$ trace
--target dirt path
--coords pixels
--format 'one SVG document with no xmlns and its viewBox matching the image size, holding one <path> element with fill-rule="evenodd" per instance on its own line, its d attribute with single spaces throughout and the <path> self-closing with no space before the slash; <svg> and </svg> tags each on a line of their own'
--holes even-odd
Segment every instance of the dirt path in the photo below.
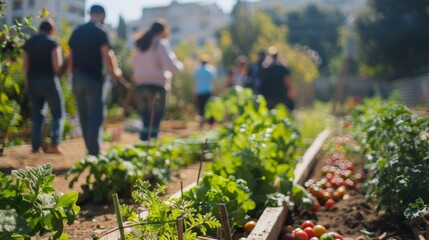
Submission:
<svg viewBox="0 0 429 240">
<path fill-rule="evenodd" d="M 84 183 L 84 177 L 81 177 L 71 190 L 68 186 L 68 180 L 65 179 L 65 174 L 74 164 L 82 159 L 86 154 L 86 150 L 82 138 L 69 140 L 63 141 L 61 144 L 62 155 L 56 155 L 40 153 L 31 153 L 31 146 L 27 144 L 8 148 L 5 149 L 4 155 L 0 157 L 0 169 L 3 173 L 8 174 L 15 169 L 20 169 L 29 166 L 37 166 L 48 163 L 53 166 L 53 172 L 56 176 L 53 185 L 58 192 L 67 192 L 73 190 L 82 192 L 80 185 Z M 65 232 L 69 234 L 71 239 L 92 239 L 92 237 L 118 226 L 114 214 L 113 205 L 96 205 L 88 203 L 82 206 L 77 220 L 73 225 L 65 227 Z M 123 123 L 107 124 L 106 130 L 116 134 L 111 142 L 104 142 L 102 146 L 102 152 L 107 151 L 113 144 L 126 145 L 132 145 L 138 141 L 138 134 L 132 134 L 123 131 Z M 189 123 L 185 124 L 176 122 L 165 122 L 160 133 L 160 138 L 167 137 L 178 137 L 185 136 L 198 131 L 197 123 Z M 166 193 L 171 194 L 180 190 L 181 183 L 186 186 L 196 181 L 199 165 L 197 164 L 192 164 L 178 173 L 176 181 L 169 183 Z"/>
</svg>

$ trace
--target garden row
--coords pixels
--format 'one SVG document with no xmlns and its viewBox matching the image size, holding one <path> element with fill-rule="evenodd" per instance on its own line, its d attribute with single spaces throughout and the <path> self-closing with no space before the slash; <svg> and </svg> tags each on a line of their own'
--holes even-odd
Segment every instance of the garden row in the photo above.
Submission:
<svg viewBox="0 0 429 240">
<path fill-rule="evenodd" d="M 429 234 L 428 229 L 429 211 L 428 202 L 429 176 L 427 175 L 429 154 L 428 141 L 429 119 L 415 114 L 402 105 L 392 102 L 384 102 L 374 99 L 355 109 L 351 116 L 345 124 L 346 129 L 338 132 L 330 141 L 329 149 L 322 152 L 324 156 L 315 168 L 312 178 L 307 180 L 305 185 L 315 200 L 315 204 L 311 211 L 293 211 L 286 217 L 281 218 L 274 222 L 288 223 L 279 239 L 310 239 L 312 230 L 308 230 L 307 238 L 302 238 L 302 229 L 294 229 L 300 226 L 303 221 L 310 219 L 325 224 L 332 230 L 338 230 L 345 236 L 375 238 L 381 239 L 391 237 L 395 239 L 409 239 L 414 233 L 415 239 L 423 239 Z M 339 139 L 341 144 L 337 142 L 332 144 L 333 139 Z M 279 231 L 277 226 L 273 225 L 272 229 Z M 340 238 L 330 234 L 333 239 Z M 267 219 L 259 219 L 264 223 Z M 322 239 L 330 239 L 327 235 Z M 360 185 L 361 179 L 365 181 Z M 342 198 L 346 199 L 343 204 Z"/>
<path fill-rule="evenodd" d="M 112 193 L 119 193 L 125 197 L 134 189 L 132 196 L 136 203 L 146 207 L 145 214 L 138 213 L 129 206 L 121 206 L 121 214 L 126 223 L 134 226 L 129 234 L 137 234 L 142 239 L 151 234 L 165 237 L 178 235 L 177 229 L 162 223 L 177 222 L 179 218 L 184 220 L 186 238 L 192 238 L 198 235 L 216 236 L 220 222 L 218 207 L 223 204 L 226 208 L 229 232 L 242 231 L 244 225 L 247 221 L 260 215 L 267 204 L 277 206 L 279 198 L 310 206 L 312 201 L 306 194 L 305 190 L 293 182 L 293 173 L 300 148 L 300 134 L 290 119 L 287 110 L 281 107 L 269 113 L 263 98 L 252 95 L 251 91 L 240 89 L 233 89 L 221 99 L 215 99 L 211 104 L 211 113 L 223 113 L 214 117 L 227 116 L 229 123 L 222 126 L 210 136 L 201 136 L 179 139 L 167 144 L 155 143 L 143 143 L 127 147 L 116 146 L 103 155 L 87 157 L 78 162 L 67 174 L 71 177 L 70 186 L 74 184 L 81 175 L 85 176 L 92 202 L 110 201 Z M 52 168 L 47 165 L 34 168 L 13 171 L 12 176 L 2 176 L 2 215 L 7 216 L 1 220 L 1 237 L 23 239 L 36 235 L 47 235 L 54 239 L 65 239 L 62 220 L 67 220 L 67 224 L 72 224 L 79 210 L 77 192 L 66 193 L 66 200 L 61 198 L 62 194 L 55 192 L 51 184 L 54 177 L 51 172 Z M 153 188 L 155 183 L 163 185 L 169 181 L 172 171 L 179 169 L 190 162 L 212 157 L 212 162 L 206 171 L 212 173 L 203 176 L 198 185 L 176 200 L 162 197 L 163 187 Z M 34 178 L 20 177 L 23 172 Z"/>
</svg>

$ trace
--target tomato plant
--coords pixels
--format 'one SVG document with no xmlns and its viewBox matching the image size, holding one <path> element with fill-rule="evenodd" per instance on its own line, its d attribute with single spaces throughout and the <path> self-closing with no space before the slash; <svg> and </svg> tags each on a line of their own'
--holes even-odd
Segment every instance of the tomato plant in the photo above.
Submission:
<svg viewBox="0 0 429 240">
<path fill-rule="evenodd" d="M 429 192 L 426 190 L 429 185 L 429 154 L 428 156 L 429 143 L 427 133 L 429 130 L 429 118 L 412 113 L 408 108 L 403 105 L 392 102 L 382 102 L 379 100 L 367 100 L 365 104 L 355 110 L 352 115 L 353 128 L 356 138 L 360 141 L 363 148 L 366 161 L 366 165 L 370 174 L 365 183 L 367 190 L 366 195 L 368 199 L 376 199 L 378 210 L 383 209 L 399 218 L 403 218 L 404 211 L 410 203 L 415 202 L 417 198 L 422 198 L 425 202 L 429 202 Z"/>
</svg>

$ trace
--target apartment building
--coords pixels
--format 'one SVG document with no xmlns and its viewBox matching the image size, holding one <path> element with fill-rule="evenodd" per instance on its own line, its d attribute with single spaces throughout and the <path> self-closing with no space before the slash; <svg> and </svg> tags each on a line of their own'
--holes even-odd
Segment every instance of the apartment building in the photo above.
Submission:
<svg viewBox="0 0 429 240">
<path fill-rule="evenodd" d="M 262 9 L 267 8 L 278 6 L 281 6 L 287 8 L 295 8 L 303 6 L 311 3 L 318 4 L 322 6 L 339 8 L 338 9 L 347 15 L 349 14 L 353 14 L 357 11 L 365 7 L 366 0 L 261 0 L 259 3 Z"/>
<path fill-rule="evenodd" d="M 58 23 L 65 19 L 69 22 L 69 25 L 73 28 L 85 22 L 85 0 L 6 0 L 6 12 L 5 10 L 6 17 L 3 23 L 10 25 L 14 23 L 15 19 L 20 20 L 26 17 L 32 17 L 34 26 L 38 26 L 41 20 L 42 19 L 37 18 L 39 12 L 45 7 L 49 12 L 49 16 L 52 18 Z"/>
<path fill-rule="evenodd" d="M 130 44 L 137 34 L 151 25 L 154 20 L 161 17 L 167 20 L 171 32 L 170 37 L 170 41 L 173 46 L 184 40 L 188 40 L 195 41 L 200 46 L 204 45 L 207 42 L 216 41 L 215 35 L 217 30 L 230 23 L 230 16 L 222 11 L 220 7 L 213 2 L 196 2 L 180 3 L 176 1 L 172 1 L 170 5 L 160 7 L 146 8 L 142 9 L 142 15 L 141 19 L 129 23 L 128 32 Z"/>
</svg>

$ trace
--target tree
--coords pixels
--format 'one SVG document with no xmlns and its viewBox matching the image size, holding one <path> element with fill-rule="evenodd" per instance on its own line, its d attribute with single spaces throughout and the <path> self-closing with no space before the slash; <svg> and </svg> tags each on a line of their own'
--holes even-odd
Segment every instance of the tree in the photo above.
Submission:
<svg viewBox="0 0 429 240">
<path fill-rule="evenodd" d="M 326 8 L 322 8 L 317 5 L 311 4 L 303 8 L 295 10 L 289 11 L 278 7 L 274 9 L 267 10 L 268 13 L 273 16 L 274 21 L 277 24 L 282 25 L 286 24 L 289 28 L 288 37 L 289 42 L 293 44 L 298 44 L 303 46 L 307 46 L 317 52 L 321 60 L 320 69 L 324 71 L 329 64 L 330 60 L 340 53 L 341 48 L 338 46 L 339 30 L 344 23 L 345 17 L 338 9 Z"/>
<path fill-rule="evenodd" d="M 119 21 L 117 29 L 117 34 L 119 38 L 126 41 L 127 39 L 127 24 L 121 14 L 119 17 Z"/>
<path fill-rule="evenodd" d="M 429 30 L 428 26 L 429 18 L 429 0 L 399 0 L 395 1 L 385 0 L 369 0 L 368 5 L 369 9 L 358 17 L 355 24 L 356 30 L 360 39 L 359 50 L 360 60 L 366 65 L 367 73 L 374 76 L 380 76 L 387 80 L 392 80 L 411 75 L 429 71 L 428 61 L 429 51 Z"/>
</svg>

